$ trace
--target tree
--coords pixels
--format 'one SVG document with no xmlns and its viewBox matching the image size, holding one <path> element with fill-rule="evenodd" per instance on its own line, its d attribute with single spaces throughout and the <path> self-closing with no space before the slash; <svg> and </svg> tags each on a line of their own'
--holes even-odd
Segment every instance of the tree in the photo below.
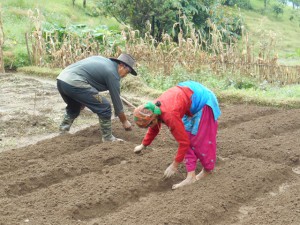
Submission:
<svg viewBox="0 0 300 225">
<path fill-rule="evenodd" d="M 250 1 L 251 0 L 224 0 L 223 3 L 223 4 L 229 6 L 233 6 L 231 7 L 235 6 L 246 9 L 252 9 L 252 7 Z"/>
<path fill-rule="evenodd" d="M 294 0 L 289 2 L 292 2 L 293 8 L 293 9 L 298 8 L 300 7 L 300 0 Z"/>
<path fill-rule="evenodd" d="M 86 0 L 83 0 L 83 7 L 86 8 Z M 75 0 L 72 0 L 72 4 L 74 8 L 75 5 Z"/>
<path fill-rule="evenodd" d="M 276 15 L 277 18 L 279 15 L 279 14 L 283 14 L 283 7 L 280 5 L 274 5 L 273 7 L 273 11 Z"/>
<path fill-rule="evenodd" d="M 163 33 L 173 34 L 174 41 L 176 41 L 178 32 L 183 31 L 184 34 L 187 34 L 186 30 L 189 29 L 189 25 L 192 23 L 196 30 L 203 32 L 210 30 L 206 22 L 209 18 L 213 22 L 218 22 L 219 28 L 222 29 L 226 29 L 224 24 L 233 22 L 234 23 L 232 18 L 226 18 L 222 16 L 227 13 L 221 11 L 221 1 L 199 0 L 134 0 L 136 1 L 128 0 L 103 0 L 98 3 L 99 9 L 103 11 L 106 15 L 112 16 L 122 23 L 128 24 L 139 31 L 143 34 L 148 31 L 147 22 L 149 22 L 151 26 L 151 34 L 156 40 L 160 41 Z M 220 14 L 216 13 L 215 10 L 216 8 Z M 218 18 L 220 15 L 223 19 Z"/>
<path fill-rule="evenodd" d="M 278 0 L 279 3 L 283 5 L 287 5 L 288 1 L 286 0 Z"/>
<path fill-rule="evenodd" d="M 178 12 L 176 6 L 175 1 L 165 0 L 138 0 L 134 1 L 128 0 L 104 0 L 99 3 L 99 9 L 102 9 L 105 14 L 112 16 L 121 23 L 129 24 L 135 29 L 141 31 L 141 33 L 145 33 L 148 29 L 146 26 L 147 22 L 149 21 L 151 25 L 151 35 L 159 39 L 162 32 L 164 31 L 169 32 L 172 28 L 174 24 L 178 22 L 176 19 Z"/>
</svg>

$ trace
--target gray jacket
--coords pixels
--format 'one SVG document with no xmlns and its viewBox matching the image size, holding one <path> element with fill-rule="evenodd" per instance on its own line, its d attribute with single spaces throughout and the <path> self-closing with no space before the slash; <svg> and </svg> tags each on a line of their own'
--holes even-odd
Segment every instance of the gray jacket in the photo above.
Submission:
<svg viewBox="0 0 300 225">
<path fill-rule="evenodd" d="M 110 94 L 116 115 L 123 111 L 123 106 L 120 95 L 120 77 L 118 73 L 118 64 L 108 58 L 100 56 L 92 56 L 87 58 L 70 65 L 61 72 L 57 78 L 58 79 L 69 84 L 70 85 L 81 88 L 89 88 L 93 87 L 99 92 L 108 90 Z"/>
</svg>

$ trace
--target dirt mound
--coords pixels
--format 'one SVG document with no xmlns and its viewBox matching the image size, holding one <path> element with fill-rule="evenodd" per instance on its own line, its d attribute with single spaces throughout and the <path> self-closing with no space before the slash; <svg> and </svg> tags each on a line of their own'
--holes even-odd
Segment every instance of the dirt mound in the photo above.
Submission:
<svg viewBox="0 0 300 225">
<path fill-rule="evenodd" d="M 77 225 L 88 224 L 92 225 L 109 224 L 177 224 L 246 225 L 269 224 L 281 225 L 285 224 L 300 225 L 300 109 L 289 110 L 267 107 L 261 107 L 249 105 L 235 105 L 221 104 L 222 115 L 220 119 L 218 138 L 218 158 L 215 173 L 203 180 L 178 190 L 171 190 L 172 185 L 182 180 L 185 174 L 185 167 L 181 165 L 178 174 L 167 180 L 163 180 L 163 173 L 175 155 L 177 145 L 167 128 L 163 127 L 159 135 L 150 147 L 140 154 L 133 154 L 133 148 L 142 141 L 145 130 L 136 127 L 130 132 L 125 132 L 118 121 L 113 121 L 113 134 L 126 141 L 119 143 L 101 143 L 99 128 L 97 124 L 70 134 L 60 136 L 52 132 L 53 137 L 19 148 L 15 147 L 0 154 L 0 224 L 48 224 Z M 75 123 L 71 129 L 76 130 L 81 125 Z M 6 111 L 2 110 L 1 124 L 6 124 L 2 119 Z M 9 135 L 2 135 L 2 142 L 9 138 Z M 57 93 L 52 92 L 53 102 L 57 97 Z M 23 138 L 32 138 L 23 134 Z M 63 111 L 62 104 L 59 110 Z M 200 164 L 197 171 L 201 169 Z"/>
</svg>

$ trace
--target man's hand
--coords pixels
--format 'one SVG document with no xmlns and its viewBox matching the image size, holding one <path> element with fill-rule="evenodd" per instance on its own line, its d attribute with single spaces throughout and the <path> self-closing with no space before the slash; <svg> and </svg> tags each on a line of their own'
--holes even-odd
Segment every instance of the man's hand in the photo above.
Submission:
<svg viewBox="0 0 300 225">
<path fill-rule="evenodd" d="M 134 153 L 139 153 L 144 149 L 146 149 L 146 146 L 145 146 L 143 144 L 136 146 L 134 149 Z"/>
<path fill-rule="evenodd" d="M 178 165 L 178 163 L 174 161 L 173 162 L 173 163 L 169 165 L 169 167 L 165 170 L 164 174 L 164 178 L 168 178 L 175 174 L 178 170 L 177 171 Z"/>
<path fill-rule="evenodd" d="M 126 131 L 130 131 L 132 130 L 132 126 L 131 124 L 127 119 L 125 114 L 123 113 L 125 112 L 120 112 L 118 116 L 120 120 L 121 124 L 122 122 L 123 127 Z"/>
<path fill-rule="evenodd" d="M 132 130 L 132 126 L 130 122 L 127 120 L 122 123 L 125 130 L 127 131 L 131 131 Z"/>
</svg>

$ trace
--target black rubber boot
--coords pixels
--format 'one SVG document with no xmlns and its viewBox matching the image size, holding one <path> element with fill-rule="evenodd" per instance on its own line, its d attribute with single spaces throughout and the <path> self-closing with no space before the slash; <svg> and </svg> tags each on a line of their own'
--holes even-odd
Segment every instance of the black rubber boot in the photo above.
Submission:
<svg viewBox="0 0 300 225">
<path fill-rule="evenodd" d="M 111 119 L 104 119 L 99 117 L 100 129 L 100 130 L 102 134 L 102 142 L 109 142 L 120 141 L 124 141 L 121 139 L 117 138 L 112 135 L 112 126 Z"/>
<path fill-rule="evenodd" d="M 70 115 L 66 114 L 65 113 L 63 120 L 60 125 L 59 130 L 61 133 L 65 133 L 69 131 L 71 126 L 75 119 L 76 118 L 72 118 Z"/>
</svg>

